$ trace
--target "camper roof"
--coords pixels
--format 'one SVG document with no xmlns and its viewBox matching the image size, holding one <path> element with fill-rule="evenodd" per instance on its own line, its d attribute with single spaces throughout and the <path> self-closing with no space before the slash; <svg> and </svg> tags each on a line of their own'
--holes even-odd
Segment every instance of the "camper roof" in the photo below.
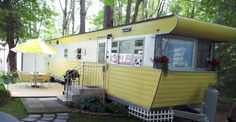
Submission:
<svg viewBox="0 0 236 122">
<path fill-rule="evenodd" d="M 138 35 L 153 34 L 175 34 L 194 37 L 202 38 L 207 39 L 218 41 L 228 42 L 229 41 L 236 40 L 236 28 L 234 28 L 217 24 L 209 23 L 197 20 L 179 16 L 177 15 L 168 15 L 170 16 L 166 16 L 146 21 L 139 22 L 132 24 L 114 27 L 113 28 L 97 30 L 97 31 L 88 32 L 81 34 L 77 34 L 63 37 L 50 40 L 47 41 L 50 42 L 54 42 L 54 43 L 58 41 L 61 44 L 69 43 L 77 41 L 95 40 L 99 37 L 103 37 L 103 36 L 108 34 L 112 34 L 113 38 L 119 37 L 132 36 Z M 124 27 L 130 28 L 130 29 L 127 33 L 121 30 L 125 28 Z"/>
</svg>

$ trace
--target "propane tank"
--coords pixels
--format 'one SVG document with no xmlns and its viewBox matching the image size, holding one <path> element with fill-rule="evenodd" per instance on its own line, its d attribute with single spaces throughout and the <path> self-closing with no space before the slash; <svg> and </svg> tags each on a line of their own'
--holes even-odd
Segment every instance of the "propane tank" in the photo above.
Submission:
<svg viewBox="0 0 236 122">
<path fill-rule="evenodd" d="M 205 113 L 207 117 L 209 121 L 209 122 L 213 122 L 215 121 L 215 117 L 216 111 L 217 103 L 219 92 L 214 88 L 208 88 L 205 93 L 204 100 L 203 111 L 204 115 Z"/>
</svg>

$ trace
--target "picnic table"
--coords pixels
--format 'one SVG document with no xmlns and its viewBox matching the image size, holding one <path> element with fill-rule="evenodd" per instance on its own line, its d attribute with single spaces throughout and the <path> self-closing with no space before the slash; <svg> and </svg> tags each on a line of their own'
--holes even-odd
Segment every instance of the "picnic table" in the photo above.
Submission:
<svg viewBox="0 0 236 122">
<path fill-rule="evenodd" d="M 49 75 L 47 73 L 39 72 L 30 72 L 32 73 L 28 73 L 32 76 L 32 80 L 34 81 L 34 85 L 31 86 L 34 87 L 38 87 L 40 86 L 36 84 L 40 82 L 41 83 L 42 83 L 48 80 L 49 80 Z"/>
</svg>

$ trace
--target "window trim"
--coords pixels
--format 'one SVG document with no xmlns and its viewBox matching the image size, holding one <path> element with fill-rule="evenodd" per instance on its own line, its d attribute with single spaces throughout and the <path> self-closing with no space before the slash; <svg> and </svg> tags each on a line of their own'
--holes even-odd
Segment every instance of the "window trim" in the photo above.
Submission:
<svg viewBox="0 0 236 122">
<path fill-rule="evenodd" d="M 145 66 L 144 65 L 144 60 L 145 52 L 144 54 L 145 50 L 145 37 L 138 37 L 134 38 L 131 38 L 117 39 L 112 40 L 110 46 L 111 47 L 110 52 L 114 49 L 113 46 L 112 48 L 112 43 L 114 42 L 118 42 L 117 48 L 114 48 L 116 49 L 118 53 L 117 52 L 118 58 L 118 63 L 111 63 L 111 53 L 110 53 L 110 57 L 109 62 L 113 65 L 121 66 L 134 67 L 138 67 L 136 68 L 141 67 Z M 119 41 L 120 42 L 125 41 L 135 41 L 138 40 L 143 40 L 143 44 L 142 48 L 143 46 L 142 50 L 143 49 L 142 64 L 141 66 L 132 65 L 120 64 L 119 61 L 120 45 Z M 141 49 L 139 48 L 135 48 L 135 47 L 134 45 L 134 50 L 137 49 Z M 140 45 L 139 47 L 141 47 Z"/>
</svg>

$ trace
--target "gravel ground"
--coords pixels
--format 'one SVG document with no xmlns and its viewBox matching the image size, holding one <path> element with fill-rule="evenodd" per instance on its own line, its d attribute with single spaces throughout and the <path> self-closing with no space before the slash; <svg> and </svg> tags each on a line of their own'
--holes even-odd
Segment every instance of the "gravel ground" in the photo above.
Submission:
<svg viewBox="0 0 236 122">
<path fill-rule="evenodd" d="M 228 113 L 229 112 L 219 112 L 219 110 L 216 114 L 216 118 L 215 122 L 229 122 L 227 121 Z"/>
</svg>

